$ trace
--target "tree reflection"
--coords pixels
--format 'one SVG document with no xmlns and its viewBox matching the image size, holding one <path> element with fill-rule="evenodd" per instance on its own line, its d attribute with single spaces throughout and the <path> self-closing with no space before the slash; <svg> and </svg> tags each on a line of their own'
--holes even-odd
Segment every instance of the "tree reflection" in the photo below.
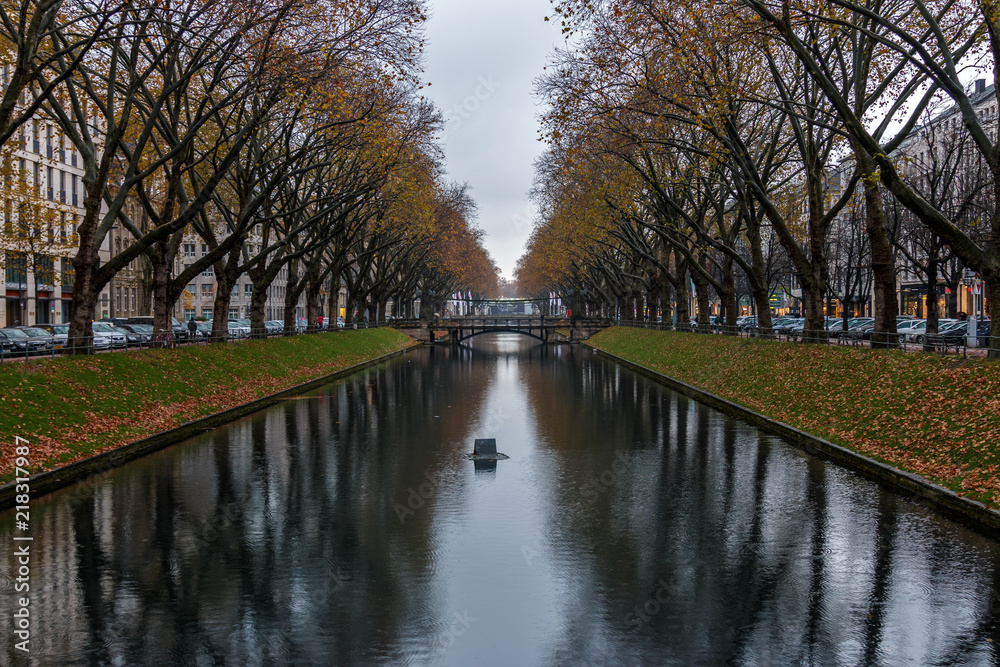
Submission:
<svg viewBox="0 0 1000 667">
<path fill-rule="evenodd" d="M 434 637 L 448 609 L 454 568 L 446 551 L 457 543 L 474 555 L 506 548 L 519 559 L 520 544 L 484 543 L 477 553 L 468 526 L 476 493 L 518 501 L 526 516 L 511 515 L 506 507 L 487 508 L 512 526 L 542 525 L 537 556 L 559 597 L 519 601 L 510 613 L 554 614 L 553 630 L 532 653 L 539 664 L 787 664 L 974 663 L 995 661 L 999 547 L 928 511 L 574 346 L 548 347 L 482 337 L 467 346 L 423 349 L 119 469 L 89 492 L 68 490 L 37 501 L 31 510 L 40 576 L 33 611 L 51 664 L 240 664 L 461 662 L 461 656 L 435 653 Z M 518 457 L 485 474 L 465 458 L 474 437 L 497 437 L 501 449 L 526 428 L 533 440 Z M 527 570 L 521 560 L 498 572 L 477 603 L 487 608 Z M 522 404 L 490 402 L 517 393 L 529 414 L 516 413 Z M 503 663 L 506 654 L 487 654 L 483 663 Z M 0 613 L 11 613 L 12 596 L 2 597 Z M 9 544 L 10 519 L 0 529 Z M 504 627 L 483 630 L 502 636 Z"/>
</svg>

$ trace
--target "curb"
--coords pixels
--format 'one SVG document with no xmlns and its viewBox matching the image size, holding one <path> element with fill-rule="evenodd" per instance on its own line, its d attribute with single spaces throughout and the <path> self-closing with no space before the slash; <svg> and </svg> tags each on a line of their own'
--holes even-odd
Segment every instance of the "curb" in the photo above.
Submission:
<svg viewBox="0 0 1000 667">
<path fill-rule="evenodd" d="M 131 461 L 273 405 L 369 367 L 407 353 L 421 344 L 417 343 L 404 348 L 354 365 L 234 407 L 184 423 L 176 427 L 49 471 L 29 477 L 30 497 L 33 501 L 54 491 L 90 477 L 103 477 L 113 469 Z M 0 485 L 0 512 L 14 507 L 16 481 Z"/>
<path fill-rule="evenodd" d="M 660 382 L 677 392 L 770 433 L 780 436 L 806 452 L 837 464 L 878 483 L 889 490 L 926 503 L 945 516 L 992 538 L 1000 538 L 1000 513 L 975 500 L 963 497 L 951 490 L 929 481 L 922 476 L 896 468 L 756 412 L 743 406 L 681 381 L 585 343 L 600 354 L 639 374 Z"/>
</svg>

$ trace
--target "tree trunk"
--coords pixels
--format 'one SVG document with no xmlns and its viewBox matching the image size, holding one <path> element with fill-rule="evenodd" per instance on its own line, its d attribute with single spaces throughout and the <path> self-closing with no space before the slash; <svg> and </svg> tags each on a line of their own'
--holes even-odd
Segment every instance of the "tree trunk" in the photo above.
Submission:
<svg viewBox="0 0 1000 667">
<path fill-rule="evenodd" d="M 92 229 L 86 234 L 81 226 L 79 234 L 79 250 L 73 259 L 74 273 L 74 281 L 70 311 L 70 324 L 66 352 L 70 354 L 92 354 L 93 336 L 92 323 L 101 285 L 97 285 L 95 276 L 99 263 Z"/>
<path fill-rule="evenodd" d="M 250 318 L 251 324 L 251 336 L 257 338 L 262 338 L 266 336 L 265 317 L 265 306 L 267 299 L 267 290 L 268 286 L 255 283 L 251 294 Z"/>
<path fill-rule="evenodd" d="M 217 291 L 213 303 L 213 312 L 212 331 L 211 338 L 212 342 L 227 342 L 229 335 L 228 318 L 232 292 L 231 287 L 222 275 L 216 272 L 219 279 L 217 282 Z"/>
<path fill-rule="evenodd" d="M 168 296 L 170 280 L 170 258 L 166 250 L 167 242 L 161 240 L 149 252 L 152 265 L 153 285 L 153 327 L 155 333 L 167 333 L 172 334 L 173 329 L 170 309 L 171 303 Z"/>
<path fill-rule="evenodd" d="M 306 289 L 306 313 L 307 331 L 314 332 L 319 330 L 318 320 L 320 313 L 320 288 L 312 280 Z"/>
<path fill-rule="evenodd" d="M 349 288 L 346 300 L 346 304 L 345 323 L 349 326 L 355 323 L 354 312 L 357 307 L 357 301 L 354 295 Z M 427 306 L 429 313 L 426 319 L 432 319 L 433 305 L 428 297 L 427 302 Z M 422 308 L 424 303 L 422 299 Z"/>
<path fill-rule="evenodd" d="M 866 204 L 865 229 L 870 245 L 874 291 L 874 310 L 875 322 L 872 339 L 872 347 L 895 347 L 899 344 L 896 335 L 896 317 L 898 313 L 898 304 L 896 294 L 896 274 L 889 237 L 886 226 L 884 206 L 881 188 L 875 176 L 875 164 L 868 153 L 856 145 L 855 152 L 858 166 L 861 172 Z"/>
<path fill-rule="evenodd" d="M 722 283 L 722 291 L 719 295 L 725 310 L 725 332 L 729 334 L 735 334 L 737 327 L 737 319 L 739 312 L 736 295 L 735 280 L 733 272 L 734 268 L 733 261 L 728 257 L 724 263 L 724 273 Z"/>
<path fill-rule="evenodd" d="M 682 257 L 678 251 L 675 251 L 675 260 L 677 263 L 677 271 L 678 283 L 676 292 L 677 304 L 677 328 L 680 330 L 686 330 L 690 328 L 690 307 L 689 282 L 687 263 Z"/>
<path fill-rule="evenodd" d="M 672 305 L 673 291 L 673 286 L 669 279 L 666 275 L 661 274 L 660 279 L 660 308 L 661 324 L 666 325 L 670 324 L 672 317 L 673 309 Z"/>
<path fill-rule="evenodd" d="M 927 270 L 927 287 L 925 301 L 926 301 L 927 321 L 925 332 L 924 350 L 929 351 L 933 349 L 933 346 L 928 345 L 926 334 L 937 334 L 939 329 L 940 310 L 937 289 L 938 263 L 937 258 L 933 256 L 928 259 Z"/>
<path fill-rule="evenodd" d="M 711 321 L 711 313 L 709 283 L 701 272 L 696 270 L 691 272 L 691 278 L 695 285 L 695 295 L 698 312 L 697 314 L 699 331 L 706 333 L 710 331 Z M 706 259 L 704 256 L 699 259 L 700 264 L 704 270 L 706 263 Z"/>
<path fill-rule="evenodd" d="M 763 329 L 768 333 L 772 325 L 766 263 L 763 254 L 763 248 L 760 231 L 760 218 L 756 211 L 752 211 L 748 217 L 747 232 L 750 249 L 752 269 L 757 279 L 750 281 L 757 318 L 757 327 Z"/>
</svg>

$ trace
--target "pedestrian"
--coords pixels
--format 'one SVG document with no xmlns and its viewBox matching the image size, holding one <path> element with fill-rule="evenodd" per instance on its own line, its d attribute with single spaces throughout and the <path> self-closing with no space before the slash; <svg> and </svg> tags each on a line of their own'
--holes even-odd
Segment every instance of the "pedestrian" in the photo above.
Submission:
<svg viewBox="0 0 1000 667">
<path fill-rule="evenodd" d="M 188 320 L 188 326 L 189 336 L 192 340 L 196 338 L 197 330 L 197 323 L 193 317 Z"/>
</svg>

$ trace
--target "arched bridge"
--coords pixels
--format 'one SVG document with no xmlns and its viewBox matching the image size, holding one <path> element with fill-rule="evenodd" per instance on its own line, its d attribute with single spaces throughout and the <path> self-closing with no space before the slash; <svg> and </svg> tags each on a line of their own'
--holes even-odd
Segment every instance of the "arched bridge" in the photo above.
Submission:
<svg viewBox="0 0 1000 667">
<path fill-rule="evenodd" d="M 425 343 L 439 342 L 444 339 L 456 344 L 475 336 L 490 333 L 516 333 L 529 336 L 545 343 L 568 342 L 578 342 L 609 326 L 610 320 L 587 318 L 568 318 L 545 316 L 466 316 L 425 322 L 413 321 L 401 321 L 393 322 L 394 327 Z"/>
</svg>

